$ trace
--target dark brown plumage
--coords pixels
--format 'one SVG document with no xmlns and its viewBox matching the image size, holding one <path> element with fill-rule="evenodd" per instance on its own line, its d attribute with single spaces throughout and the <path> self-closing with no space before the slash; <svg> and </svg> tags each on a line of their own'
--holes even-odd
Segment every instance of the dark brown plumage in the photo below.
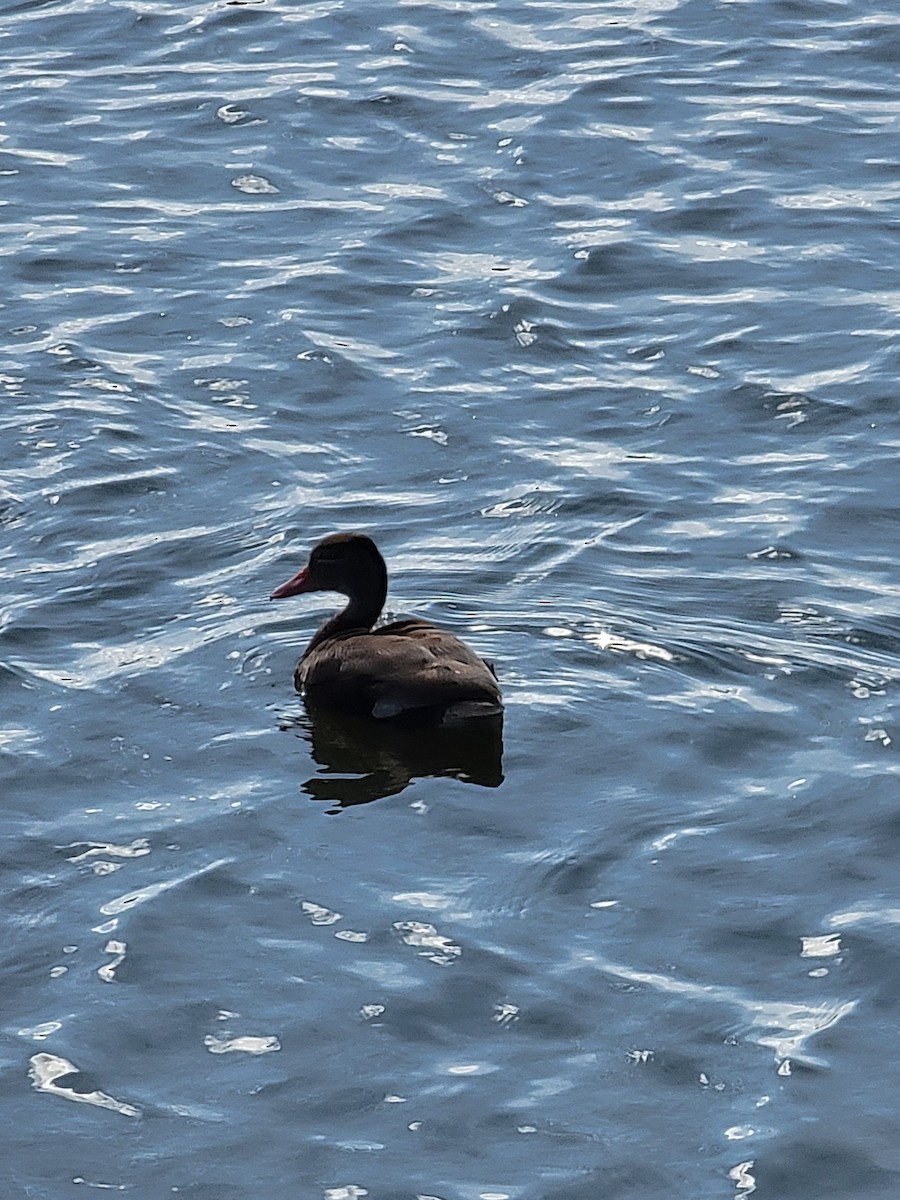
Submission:
<svg viewBox="0 0 900 1200">
<path fill-rule="evenodd" d="M 323 624 L 308 645 L 295 671 L 295 687 L 315 706 L 387 720 L 426 725 L 448 724 L 480 717 L 497 717 L 503 712 L 500 690 L 492 668 L 454 635 L 418 619 L 404 619 L 373 629 L 383 607 L 387 591 L 387 572 L 383 558 L 372 540 L 363 534 L 346 533 L 327 536 L 313 548 L 307 566 L 273 593 L 273 600 L 314 591 L 336 591 L 348 597 L 348 606 Z"/>
</svg>

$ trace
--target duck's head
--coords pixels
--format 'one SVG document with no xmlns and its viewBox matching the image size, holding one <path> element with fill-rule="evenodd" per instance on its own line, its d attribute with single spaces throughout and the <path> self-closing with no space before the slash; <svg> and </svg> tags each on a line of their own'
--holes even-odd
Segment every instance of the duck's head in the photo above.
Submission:
<svg viewBox="0 0 900 1200">
<path fill-rule="evenodd" d="M 324 538 L 312 550 L 307 565 L 293 577 L 278 587 L 271 595 L 270 599 L 280 599 L 316 591 L 334 591 L 351 598 L 380 594 L 383 602 L 387 584 L 387 574 L 384 561 L 374 542 L 367 535 L 355 533 L 337 533 Z"/>
</svg>

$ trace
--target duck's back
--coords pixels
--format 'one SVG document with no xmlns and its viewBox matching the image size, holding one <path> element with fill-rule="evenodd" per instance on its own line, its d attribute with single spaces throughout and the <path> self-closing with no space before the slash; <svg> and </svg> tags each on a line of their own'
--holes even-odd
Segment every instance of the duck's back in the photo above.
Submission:
<svg viewBox="0 0 900 1200">
<path fill-rule="evenodd" d="M 311 702 L 329 708 L 391 720 L 416 719 L 429 724 L 500 715 L 502 707 L 499 688 L 491 668 L 457 637 L 422 620 L 406 619 L 371 630 L 347 630 L 312 646 L 298 665 L 294 684 Z"/>
</svg>

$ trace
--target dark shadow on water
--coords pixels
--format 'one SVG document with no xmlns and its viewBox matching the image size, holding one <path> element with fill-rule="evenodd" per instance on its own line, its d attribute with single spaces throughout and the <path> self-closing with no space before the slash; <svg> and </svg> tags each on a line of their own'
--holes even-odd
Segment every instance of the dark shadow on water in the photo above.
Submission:
<svg viewBox="0 0 900 1200">
<path fill-rule="evenodd" d="M 407 729 L 369 719 L 347 717 L 325 711 L 308 709 L 302 716 L 281 719 L 281 728 L 297 730 L 311 745 L 312 756 L 322 769 L 302 784 L 302 791 L 315 800 L 331 804 L 330 812 L 400 793 L 416 778 L 442 776 L 486 787 L 497 788 L 502 782 L 502 718 L 477 720 L 454 728 Z"/>
</svg>

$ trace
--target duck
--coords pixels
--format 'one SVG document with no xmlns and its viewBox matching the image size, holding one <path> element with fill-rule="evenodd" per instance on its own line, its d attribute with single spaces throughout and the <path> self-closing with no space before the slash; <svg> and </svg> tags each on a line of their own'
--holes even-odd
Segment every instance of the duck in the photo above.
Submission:
<svg viewBox="0 0 900 1200">
<path fill-rule="evenodd" d="M 306 566 L 271 593 L 274 600 L 320 591 L 335 592 L 347 597 L 346 607 L 323 623 L 309 642 L 295 670 L 294 683 L 310 707 L 414 727 L 445 726 L 503 717 L 502 695 L 493 667 L 453 634 L 422 619 L 406 618 L 375 627 L 384 607 L 388 585 L 387 566 L 373 539 L 363 533 L 345 532 L 326 536 L 313 547 Z"/>
</svg>

